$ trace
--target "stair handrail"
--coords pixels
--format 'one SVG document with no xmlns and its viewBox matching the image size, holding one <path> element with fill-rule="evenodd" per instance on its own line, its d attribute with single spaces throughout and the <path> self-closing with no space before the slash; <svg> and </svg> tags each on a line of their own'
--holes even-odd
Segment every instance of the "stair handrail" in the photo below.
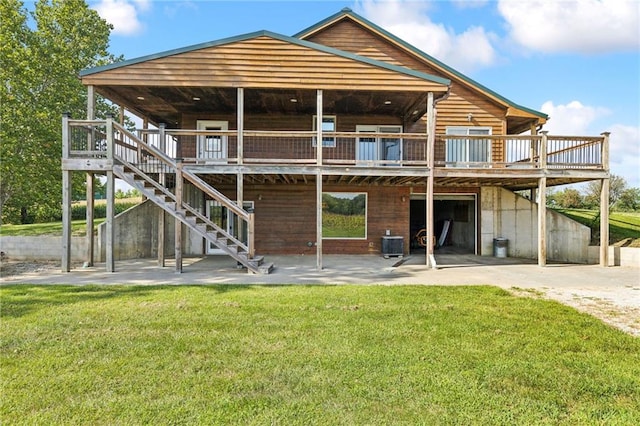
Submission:
<svg viewBox="0 0 640 426">
<path fill-rule="evenodd" d="M 225 195 L 213 188 L 203 180 L 193 173 L 189 171 L 182 170 L 182 176 L 190 182 L 208 195 L 219 201 L 228 209 L 247 222 L 250 220 L 249 213 L 228 199 Z M 142 145 L 149 153 L 169 166 L 178 173 L 178 168 L 176 162 L 161 151 L 141 139 L 118 123 L 113 122 L 114 127 L 119 131 L 126 135 L 140 145 Z"/>
</svg>

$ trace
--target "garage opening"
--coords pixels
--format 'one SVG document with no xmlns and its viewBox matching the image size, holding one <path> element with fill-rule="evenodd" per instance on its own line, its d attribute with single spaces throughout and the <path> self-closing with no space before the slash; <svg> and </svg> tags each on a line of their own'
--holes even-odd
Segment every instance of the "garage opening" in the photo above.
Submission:
<svg viewBox="0 0 640 426">
<path fill-rule="evenodd" d="M 434 231 L 436 243 L 435 248 L 436 253 L 442 253 L 477 254 L 477 205 L 476 194 L 435 194 L 434 199 Z M 410 219 L 411 251 L 417 253 L 424 252 L 424 247 L 419 242 L 417 235 L 421 235 L 421 230 L 425 229 L 426 211 L 426 198 L 424 194 L 412 194 L 410 205 Z"/>
</svg>

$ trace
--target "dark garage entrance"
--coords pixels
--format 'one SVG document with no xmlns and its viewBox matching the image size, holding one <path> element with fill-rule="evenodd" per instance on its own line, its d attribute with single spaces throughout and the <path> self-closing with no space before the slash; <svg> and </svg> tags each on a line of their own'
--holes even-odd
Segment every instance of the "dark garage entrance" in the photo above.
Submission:
<svg viewBox="0 0 640 426">
<path fill-rule="evenodd" d="M 475 194 L 435 194 L 434 199 L 434 231 L 436 239 L 436 253 L 476 254 L 477 228 L 477 203 Z M 425 227 L 426 209 L 426 203 L 424 194 L 413 194 L 410 203 L 410 219 L 411 251 L 416 253 L 424 252 L 424 248 L 419 245 L 415 237 Z"/>
</svg>

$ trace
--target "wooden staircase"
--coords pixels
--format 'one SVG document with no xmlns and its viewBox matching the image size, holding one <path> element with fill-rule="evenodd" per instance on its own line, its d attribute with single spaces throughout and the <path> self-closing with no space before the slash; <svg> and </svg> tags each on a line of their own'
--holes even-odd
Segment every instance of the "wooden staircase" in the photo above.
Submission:
<svg viewBox="0 0 640 426">
<path fill-rule="evenodd" d="M 115 154 L 113 170 L 113 174 L 138 190 L 146 197 L 166 212 L 184 224 L 189 229 L 199 235 L 252 272 L 259 274 L 269 274 L 273 269 L 273 264 L 266 264 L 262 256 L 252 256 L 250 247 L 226 231 L 190 205 L 182 200 L 178 201 L 176 194 L 167 188 L 158 177 L 162 174 L 175 176 L 178 172 L 181 179 L 185 179 L 209 196 L 231 210 L 237 213 L 239 218 L 248 217 L 248 213 L 239 207 L 232 201 L 191 172 L 184 170 L 161 152 L 127 132 L 130 144 L 135 137 L 137 143 L 144 146 L 145 151 L 154 158 L 149 164 L 162 164 L 161 168 L 153 168 L 149 171 L 145 163 L 135 164 Z M 162 169 L 162 173 L 157 172 Z"/>
</svg>

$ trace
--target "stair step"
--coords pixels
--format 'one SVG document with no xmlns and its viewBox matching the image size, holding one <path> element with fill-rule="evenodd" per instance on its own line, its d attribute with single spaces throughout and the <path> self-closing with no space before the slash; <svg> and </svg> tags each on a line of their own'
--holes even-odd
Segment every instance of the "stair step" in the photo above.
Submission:
<svg viewBox="0 0 640 426">
<path fill-rule="evenodd" d="M 263 264 L 258 267 L 259 272 L 266 275 L 271 273 L 272 272 L 274 268 L 274 264 L 273 263 L 269 263 L 267 264 Z"/>
</svg>

